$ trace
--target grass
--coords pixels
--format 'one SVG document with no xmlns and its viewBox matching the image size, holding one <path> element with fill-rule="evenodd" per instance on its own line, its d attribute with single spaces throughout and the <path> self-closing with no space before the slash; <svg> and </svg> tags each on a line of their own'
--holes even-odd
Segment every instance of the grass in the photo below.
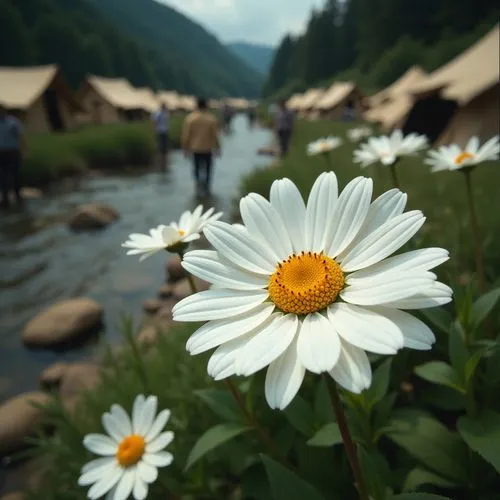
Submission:
<svg viewBox="0 0 500 500">
<path fill-rule="evenodd" d="M 142 166 L 150 164 L 155 155 L 156 145 L 153 128 L 149 122 L 133 122 L 117 124 L 96 126 L 88 126 L 70 132 L 32 135 L 27 137 L 28 153 L 23 166 L 22 175 L 24 185 L 37 186 L 42 185 L 69 175 L 81 174 L 91 168 L 108 169 L 124 166 Z M 179 147 L 182 116 L 176 116 L 172 118 L 170 134 L 171 147 Z"/>
<path fill-rule="evenodd" d="M 397 168 L 402 189 L 408 193 L 408 209 L 421 209 L 427 217 L 426 223 L 417 236 L 417 246 L 440 246 L 450 250 L 451 260 L 443 268 L 458 280 L 464 278 L 474 270 L 474 258 L 464 180 L 462 174 L 449 172 L 431 173 L 428 166 L 423 164 L 423 155 L 402 159 Z M 389 170 L 379 165 L 362 169 L 351 161 L 355 146 L 347 141 L 331 154 L 331 165 L 325 157 L 307 157 L 306 147 L 309 142 L 326 135 L 337 135 L 344 137 L 347 129 L 356 125 L 337 122 L 321 121 L 312 122 L 298 121 L 288 157 L 276 168 L 263 168 L 255 170 L 242 180 L 240 191 L 242 196 L 250 192 L 257 192 L 268 198 L 271 184 L 277 178 L 288 177 L 296 183 L 305 197 L 318 175 L 325 170 L 335 170 L 341 187 L 358 175 L 371 176 L 374 181 L 374 197 L 393 187 Z M 478 168 L 472 174 L 475 199 L 483 238 L 487 273 L 491 282 L 498 278 L 500 267 L 500 219 L 492 206 L 497 194 L 497 187 L 500 180 L 500 162 L 491 162 Z"/>
</svg>

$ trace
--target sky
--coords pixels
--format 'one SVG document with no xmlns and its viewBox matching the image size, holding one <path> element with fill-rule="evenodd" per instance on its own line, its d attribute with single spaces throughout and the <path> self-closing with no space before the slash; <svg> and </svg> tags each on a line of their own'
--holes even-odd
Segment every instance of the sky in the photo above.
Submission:
<svg viewBox="0 0 500 500">
<path fill-rule="evenodd" d="M 324 0 L 160 0 L 192 18 L 213 33 L 224 43 L 236 41 L 242 41 L 266 44 L 276 46 L 286 32 L 299 33 L 305 28 L 311 10 L 314 6 L 318 7 L 324 5 Z"/>
</svg>

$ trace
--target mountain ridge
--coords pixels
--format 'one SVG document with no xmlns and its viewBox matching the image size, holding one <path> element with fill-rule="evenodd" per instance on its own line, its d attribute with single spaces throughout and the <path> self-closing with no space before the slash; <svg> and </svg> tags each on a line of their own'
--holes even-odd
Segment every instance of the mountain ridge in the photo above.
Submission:
<svg viewBox="0 0 500 500">
<path fill-rule="evenodd" d="M 230 50 L 247 64 L 262 75 L 266 76 L 269 72 L 275 53 L 275 48 L 269 45 L 244 41 L 245 40 L 236 40 L 225 44 Z"/>
</svg>

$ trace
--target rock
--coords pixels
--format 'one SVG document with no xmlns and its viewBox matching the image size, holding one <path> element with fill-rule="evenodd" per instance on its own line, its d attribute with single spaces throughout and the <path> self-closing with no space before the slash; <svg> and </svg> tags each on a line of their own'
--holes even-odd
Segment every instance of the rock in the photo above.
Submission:
<svg viewBox="0 0 500 500">
<path fill-rule="evenodd" d="M 16 492 L 10 493 L 5 497 L 10 500 L 24 499 L 24 493 L 18 490 L 30 491 L 34 493 L 39 491 L 43 488 L 45 475 L 48 467 L 47 460 L 43 457 L 39 456 L 25 461 L 16 465 L 8 471 L 4 487 L 5 491 Z M 5 500 L 2 496 L 0 500 Z"/>
<path fill-rule="evenodd" d="M 22 333 L 22 341 L 27 345 L 42 347 L 48 347 L 67 343 L 81 339 L 83 335 L 95 333 L 102 326 L 103 308 L 96 302 L 88 298 L 76 298 L 61 301 L 49 307 L 41 312 L 26 324 Z"/>
<path fill-rule="evenodd" d="M 84 230 L 104 228 L 119 218 L 118 212 L 112 207 L 104 203 L 92 203 L 78 206 L 70 217 L 68 224 L 74 230 Z"/>
<path fill-rule="evenodd" d="M 38 199 L 43 197 L 43 193 L 40 189 L 32 187 L 22 187 L 20 191 L 21 197 L 24 199 Z"/>
<path fill-rule="evenodd" d="M 102 369 L 99 365 L 88 363 L 74 363 L 69 366 L 63 376 L 60 383 L 59 394 L 64 407 L 70 412 L 74 410 L 82 394 L 91 389 L 95 388 L 99 383 Z"/>
<path fill-rule="evenodd" d="M 176 255 L 171 258 L 167 263 L 166 269 L 167 273 L 167 281 L 172 283 L 180 280 L 186 276 L 186 272 L 182 266 L 180 257 Z"/>
<path fill-rule="evenodd" d="M 173 288 L 172 284 L 165 284 L 160 288 L 158 293 L 159 297 L 163 299 L 170 298 L 173 294 Z"/>
<path fill-rule="evenodd" d="M 70 366 L 70 363 L 61 362 L 57 362 L 44 369 L 39 377 L 39 381 L 42 387 L 49 389 L 59 386 L 61 380 L 66 372 Z"/>
<path fill-rule="evenodd" d="M 162 305 L 162 301 L 161 301 L 157 299 L 148 299 L 143 303 L 143 307 L 144 311 L 148 313 L 153 314 L 157 312 L 161 309 Z"/>
<path fill-rule="evenodd" d="M 10 492 L 12 493 L 8 493 L 0 498 L 0 500 L 24 500 L 25 496 L 24 497 L 24 493 L 20 492 Z"/>
<path fill-rule="evenodd" d="M 158 312 L 155 317 L 158 318 L 164 322 L 167 321 L 173 322 L 172 310 L 174 306 L 177 301 L 176 299 L 172 297 L 171 299 L 164 301 L 162 307 Z"/>
<path fill-rule="evenodd" d="M 0 407 L 0 456 L 7 455 L 19 450 L 25 446 L 24 439 L 32 434 L 41 422 L 42 414 L 42 410 L 32 405 L 31 402 L 38 404 L 46 404 L 51 400 L 50 395 L 42 392 L 28 392 L 20 395 L 6 401 Z"/>
<path fill-rule="evenodd" d="M 177 300 L 181 300 L 187 297 L 192 294 L 191 286 L 188 279 L 186 278 L 180 281 L 179 281 L 174 285 L 173 292 L 173 297 Z M 208 290 L 209 284 L 201 279 L 195 277 L 194 279 L 197 290 L 198 291 Z"/>
</svg>

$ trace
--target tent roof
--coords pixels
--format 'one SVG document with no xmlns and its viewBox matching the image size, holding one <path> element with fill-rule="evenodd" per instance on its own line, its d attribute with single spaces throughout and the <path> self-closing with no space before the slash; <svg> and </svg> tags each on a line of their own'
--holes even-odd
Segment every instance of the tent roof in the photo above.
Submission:
<svg viewBox="0 0 500 500">
<path fill-rule="evenodd" d="M 357 90 L 357 86 L 352 82 L 336 82 L 327 90 L 324 93 L 314 104 L 314 108 L 317 109 L 327 110 L 335 107 L 347 98 L 352 92 Z"/>
<path fill-rule="evenodd" d="M 410 94 L 406 93 L 400 93 L 391 100 L 380 105 L 375 108 L 369 110 L 365 113 L 364 118 L 369 121 L 377 122 L 381 123 L 382 127 L 387 130 L 391 130 L 399 124 L 410 111 L 414 103 L 414 100 Z"/>
<path fill-rule="evenodd" d="M 243 98 L 226 98 L 226 103 L 230 105 L 232 107 L 239 110 L 244 110 L 249 108 L 250 104 L 248 100 Z"/>
<path fill-rule="evenodd" d="M 141 105 L 140 107 L 145 110 L 151 112 L 155 111 L 159 109 L 159 103 L 153 91 L 150 88 L 144 87 L 135 89 L 139 101 Z"/>
<path fill-rule="evenodd" d="M 297 106 L 297 109 L 304 110 L 312 108 L 316 103 L 324 94 L 324 89 L 317 89 L 313 88 L 306 91 L 303 95 L 301 100 Z"/>
<path fill-rule="evenodd" d="M 416 84 L 421 81 L 427 76 L 420 66 L 413 66 L 405 72 L 402 76 L 387 87 L 380 91 L 376 94 L 368 98 L 368 103 L 372 108 L 381 104 L 386 100 L 393 98 L 398 94 L 406 92 Z"/>
<path fill-rule="evenodd" d="M 169 110 L 175 110 L 179 108 L 179 103 L 180 95 L 175 91 L 159 91 L 157 94 L 157 98 L 160 102 L 165 104 Z"/>
<path fill-rule="evenodd" d="M 178 105 L 179 108 L 184 109 L 190 111 L 195 109 L 197 105 L 196 100 L 196 98 L 192 96 L 179 96 L 179 100 Z"/>
<path fill-rule="evenodd" d="M 86 80 L 87 84 L 105 100 L 115 107 L 125 109 L 142 109 L 139 97 L 136 90 L 126 79 L 120 78 L 109 78 L 90 75 Z"/>
<path fill-rule="evenodd" d="M 30 108 L 33 104 L 45 91 L 49 87 L 53 84 L 75 111 L 82 111 L 82 107 L 63 78 L 57 65 L 45 65 L 47 66 L 25 67 L 0 67 L 0 100 L 7 108 L 24 110 Z"/>
<path fill-rule="evenodd" d="M 467 104 L 471 100 L 498 82 L 500 75 L 499 65 L 500 55 L 500 25 L 496 25 L 489 33 L 462 53 L 446 64 L 432 73 L 428 77 L 411 88 L 411 92 L 418 97 L 431 93 L 440 92 L 443 98 L 457 101 L 461 105 Z"/>
<path fill-rule="evenodd" d="M 298 93 L 293 95 L 288 99 L 287 103 L 287 107 L 293 109 L 297 108 L 300 103 L 302 99 L 304 94 Z"/>
</svg>

